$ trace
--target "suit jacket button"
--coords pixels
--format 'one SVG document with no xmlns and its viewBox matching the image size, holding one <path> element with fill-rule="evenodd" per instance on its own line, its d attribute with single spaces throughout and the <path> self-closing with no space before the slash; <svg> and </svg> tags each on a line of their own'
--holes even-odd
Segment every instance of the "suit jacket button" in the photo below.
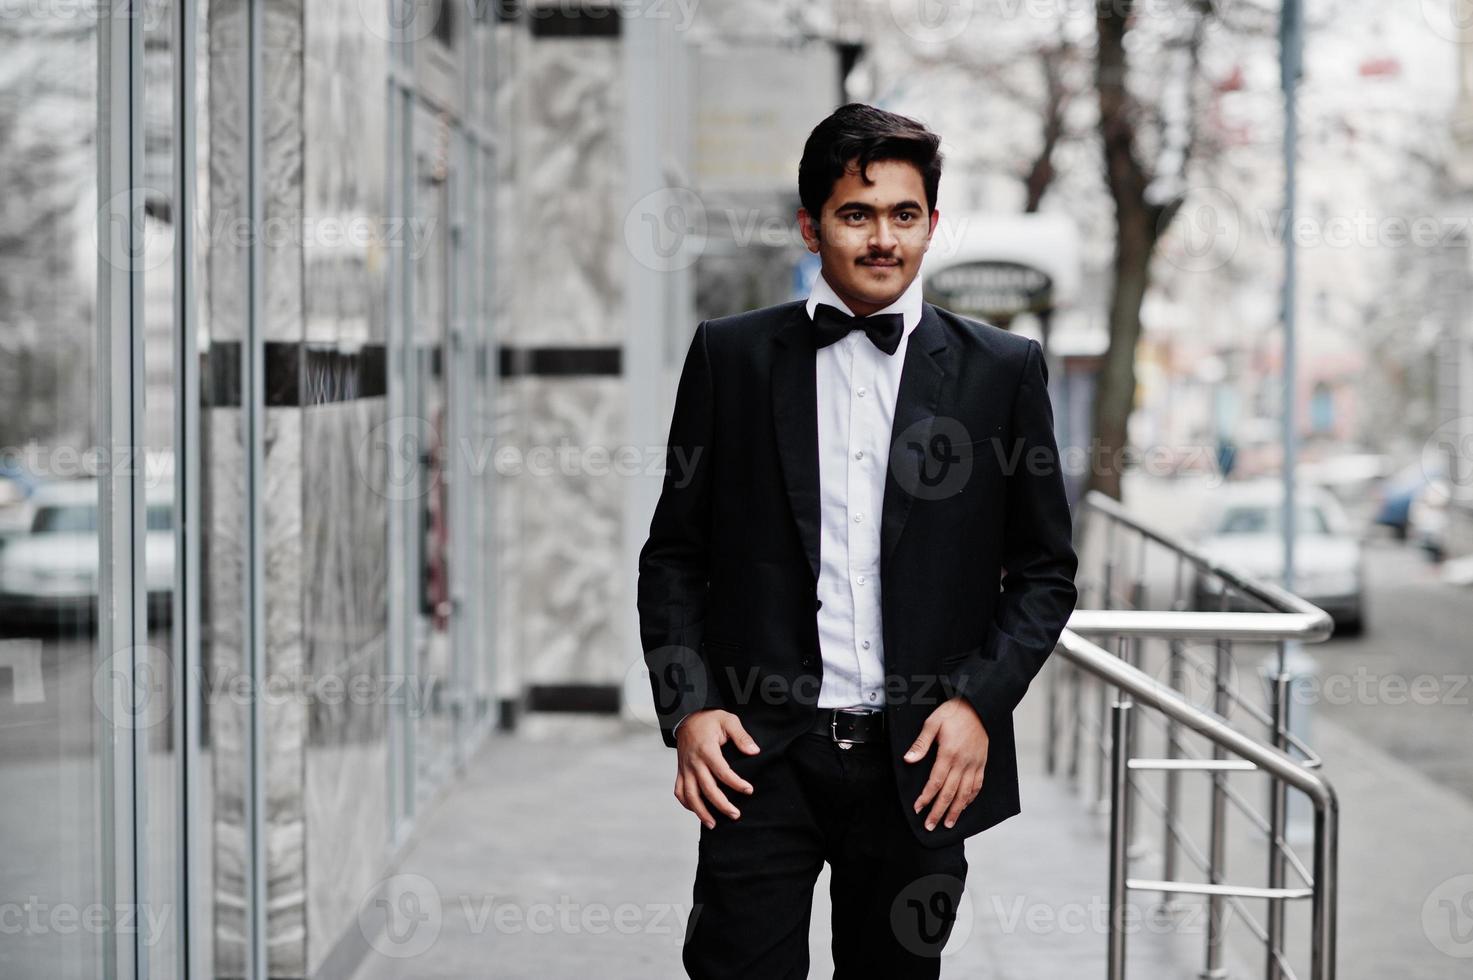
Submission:
<svg viewBox="0 0 1473 980">
<path fill-rule="evenodd" d="M 814 659 L 810 656 L 804 656 L 801 661 L 801 667 L 810 668 L 814 665 Z"/>
<path fill-rule="evenodd" d="M 821 610 L 822 604 L 821 599 L 815 599 L 815 611 Z"/>
</svg>

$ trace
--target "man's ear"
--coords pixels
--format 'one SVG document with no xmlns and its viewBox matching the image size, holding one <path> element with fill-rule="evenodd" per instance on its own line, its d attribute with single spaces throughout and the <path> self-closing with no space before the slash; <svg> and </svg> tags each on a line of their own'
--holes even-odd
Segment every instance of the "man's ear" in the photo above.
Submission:
<svg viewBox="0 0 1473 980">
<path fill-rule="evenodd" d="M 933 209 L 930 216 L 930 225 L 926 241 L 926 250 L 929 250 L 932 238 L 939 223 L 940 214 L 938 209 Z"/>
<path fill-rule="evenodd" d="M 806 208 L 800 207 L 797 212 L 800 232 L 809 251 L 815 253 L 819 253 L 820 237 L 818 222 L 807 212 Z"/>
</svg>

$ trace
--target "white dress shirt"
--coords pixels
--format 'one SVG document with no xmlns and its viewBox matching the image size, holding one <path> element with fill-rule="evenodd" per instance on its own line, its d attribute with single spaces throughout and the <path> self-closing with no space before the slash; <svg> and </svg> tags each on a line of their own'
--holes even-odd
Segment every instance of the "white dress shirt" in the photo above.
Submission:
<svg viewBox="0 0 1473 980">
<path fill-rule="evenodd" d="M 901 313 L 904 329 L 898 348 L 888 356 L 861 330 L 851 331 L 846 337 L 815 352 L 821 539 L 817 621 L 823 672 L 817 705 L 820 709 L 837 707 L 882 708 L 885 690 L 880 587 L 881 512 L 897 394 L 909 338 L 922 316 L 922 282 L 918 274 L 900 298 L 877 313 Z M 853 315 L 820 272 L 805 306 L 810 317 L 821 302 Z"/>
<path fill-rule="evenodd" d="M 909 337 L 921 319 L 923 295 L 919 274 L 896 301 L 876 313 L 901 313 L 904 331 L 895 353 L 886 356 L 861 329 L 816 352 L 815 370 L 821 534 L 817 621 L 823 672 L 817 707 L 883 708 L 884 689 L 880 581 L 881 510 L 897 394 Z M 849 315 L 854 315 L 820 272 L 805 306 L 811 319 L 819 302 L 829 304 Z"/>
</svg>

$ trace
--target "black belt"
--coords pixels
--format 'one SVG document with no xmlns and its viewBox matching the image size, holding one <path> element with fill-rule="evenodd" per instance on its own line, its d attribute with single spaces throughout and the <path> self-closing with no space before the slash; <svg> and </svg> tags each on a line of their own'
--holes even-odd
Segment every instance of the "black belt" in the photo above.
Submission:
<svg viewBox="0 0 1473 980">
<path fill-rule="evenodd" d="M 849 749 L 853 744 L 879 742 L 885 740 L 884 712 L 861 709 L 832 708 L 819 709 L 816 720 L 808 731 L 813 734 L 821 734 L 829 737 L 843 749 Z"/>
</svg>

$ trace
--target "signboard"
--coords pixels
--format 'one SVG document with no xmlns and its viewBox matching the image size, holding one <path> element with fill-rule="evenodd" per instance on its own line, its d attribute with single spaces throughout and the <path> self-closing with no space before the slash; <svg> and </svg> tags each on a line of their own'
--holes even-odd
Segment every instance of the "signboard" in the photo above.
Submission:
<svg viewBox="0 0 1473 980">
<path fill-rule="evenodd" d="M 1042 313 L 1054 306 L 1052 277 L 1041 270 L 1021 263 L 1001 261 L 976 261 L 947 266 L 929 275 L 924 284 L 925 299 L 929 302 L 965 316 L 992 321 L 1006 321 L 1022 313 Z"/>
</svg>

